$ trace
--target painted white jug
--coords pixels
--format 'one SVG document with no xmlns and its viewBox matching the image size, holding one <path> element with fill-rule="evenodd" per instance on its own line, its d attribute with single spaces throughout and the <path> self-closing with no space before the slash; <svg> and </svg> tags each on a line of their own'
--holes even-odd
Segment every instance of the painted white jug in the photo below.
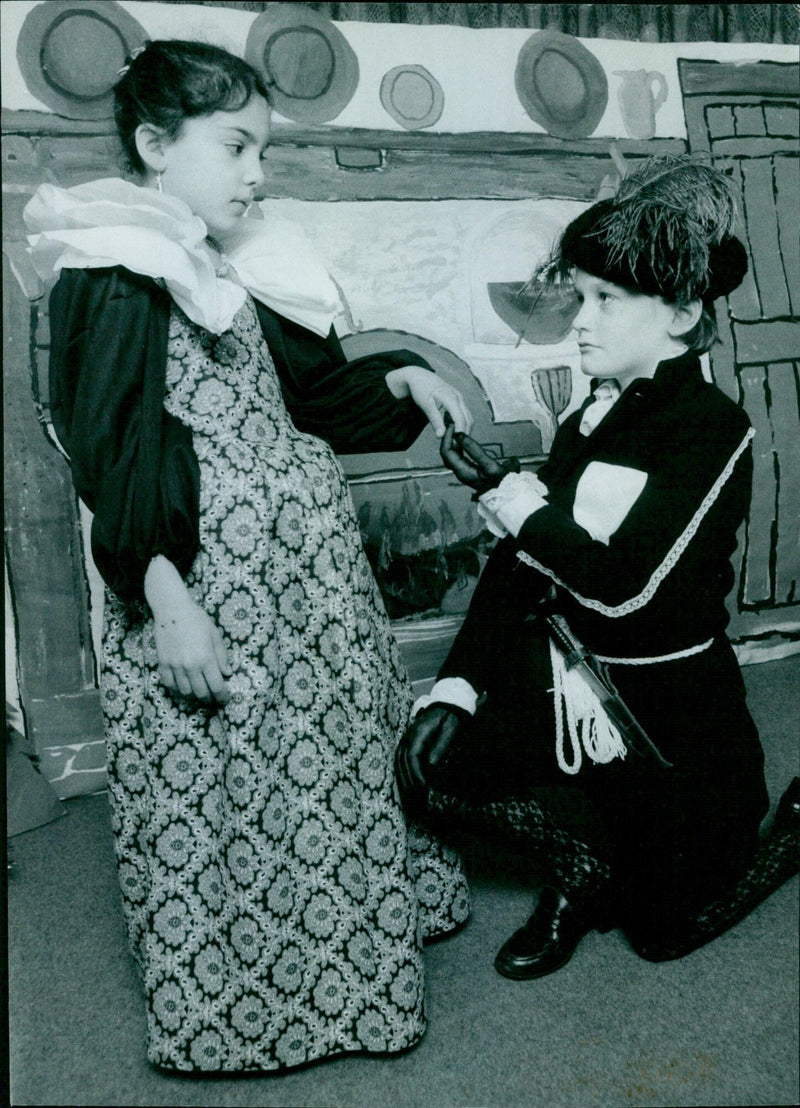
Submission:
<svg viewBox="0 0 800 1108">
<path fill-rule="evenodd" d="M 623 79 L 617 91 L 623 122 L 629 136 L 638 139 L 649 139 L 655 136 L 655 114 L 667 98 L 668 88 L 665 76 L 660 72 L 641 69 L 629 71 L 615 71 L 615 75 Z"/>
</svg>

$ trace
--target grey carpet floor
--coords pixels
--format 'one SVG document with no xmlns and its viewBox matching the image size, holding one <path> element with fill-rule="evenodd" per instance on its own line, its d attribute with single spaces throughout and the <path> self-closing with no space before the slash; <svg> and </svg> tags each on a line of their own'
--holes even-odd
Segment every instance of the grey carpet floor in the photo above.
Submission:
<svg viewBox="0 0 800 1108">
<path fill-rule="evenodd" d="M 794 878 L 732 931 L 682 961 L 651 966 L 635 957 L 620 932 L 588 935 L 567 967 L 540 982 L 515 983 L 499 977 L 491 967 L 495 949 L 527 916 L 534 899 L 519 859 L 478 849 L 466 856 L 474 895 L 474 915 L 463 932 L 426 950 L 429 1029 L 423 1041 L 407 1055 L 387 1060 L 347 1057 L 283 1075 L 200 1078 L 169 1075 L 149 1067 L 145 1057 L 143 1004 L 135 971 L 126 950 L 105 794 L 68 801 L 68 817 L 11 839 L 15 868 L 8 882 L 9 931 L 10 1101 L 13 1105 L 127 1105 L 262 1106 L 266 1108 L 510 1108 L 791 1105 L 798 1104 L 798 880 Z M 745 668 L 750 704 L 767 753 L 767 777 L 773 803 L 796 769 L 800 709 L 800 657 Z"/>
</svg>

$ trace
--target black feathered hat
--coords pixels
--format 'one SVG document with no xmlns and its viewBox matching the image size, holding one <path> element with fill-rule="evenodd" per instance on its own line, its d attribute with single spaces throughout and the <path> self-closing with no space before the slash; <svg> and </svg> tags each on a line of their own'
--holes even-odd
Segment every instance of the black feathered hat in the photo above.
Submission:
<svg viewBox="0 0 800 1108">
<path fill-rule="evenodd" d="M 655 156 L 624 177 L 615 196 L 594 204 L 566 227 L 554 255 L 541 275 L 558 281 L 576 268 L 616 284 L 682 304 L 698 298 L 707 306 L 719 297 L 729 294 L 741 283 L 748 266 L 746 249 L 732 233 L 737 210 L 731 182 L 724 174 L 687 156 Z"/>
</svg>

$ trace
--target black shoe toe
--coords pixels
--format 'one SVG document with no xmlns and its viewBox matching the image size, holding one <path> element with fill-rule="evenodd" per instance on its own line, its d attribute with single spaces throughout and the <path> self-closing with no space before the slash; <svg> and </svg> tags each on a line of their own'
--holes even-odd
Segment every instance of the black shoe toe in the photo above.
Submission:
<svg viewBox="0 0 800 1108">
<path fill-rule="evenodd" d="M 546 886 L 542 891 L 536 909 L 524 926 L 516 931 L 499 950 L 494 963 L 496 970 L 503 976 L 516 980 L 530 980 L 553 973 L 568 962 L 583 936 L 595 926 L 590 913 L 576 910 L 559 891 Z"/>
</svg>

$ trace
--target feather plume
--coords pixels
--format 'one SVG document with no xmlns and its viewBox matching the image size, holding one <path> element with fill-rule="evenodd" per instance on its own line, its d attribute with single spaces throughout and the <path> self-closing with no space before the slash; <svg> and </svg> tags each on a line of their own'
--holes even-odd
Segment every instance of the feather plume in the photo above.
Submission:
<svg viewBox="0 0 800 1108">
<path fill-rule="evenodd" d="M 675 289 L 688 299 L 702 292 L 708 280 L 710 245 L 719 243 L 733 231 L 736 217 L 736 202 L 732 183 L 724 174 L 689 155 L 671 156 L 653 157 L 625 176 L 613 200 L 612 207 L 596 231 L 607 249 L 612 264 L 624 260 L 634 274 L 640 262 L 647 265 L 665 288 Z"/>
<path fill-rule="evenodd" d="M 544 258 L 534 270 L 531 276 L 519 291 L 518 296 L 528 298 L 533 296 L 537 297 L 548 291 L 563 285 L 565 295 L 568 295 L 568 291 L 571 286 L 571 265 L 565 262 L 561 257 L 560 241 L 553 246 L 549 255 Z"/>
<path fill-rule="evenodd" d="M 726 175 L 691 155 L 664 155 L 651 158 L 625 173 L 612 200 L 603 202 L 609 208 L 584 235 L 597 240 L 599 255 L 610 270 L 617 269 L 640 280 L 646 277 L 648 285 L 656 284 L 670 299 L 685 302 L 703 295 L 710 284 L 710 246 L 719 244 L 732 234 L 737 214 L 734 186 Z M 563 235 L 550 254 L 537 268 L 521 291 L 526 296 L 534 296 L 541 290 L 571 283 L 573 261 L 563 250 Z"/>
</svg>

